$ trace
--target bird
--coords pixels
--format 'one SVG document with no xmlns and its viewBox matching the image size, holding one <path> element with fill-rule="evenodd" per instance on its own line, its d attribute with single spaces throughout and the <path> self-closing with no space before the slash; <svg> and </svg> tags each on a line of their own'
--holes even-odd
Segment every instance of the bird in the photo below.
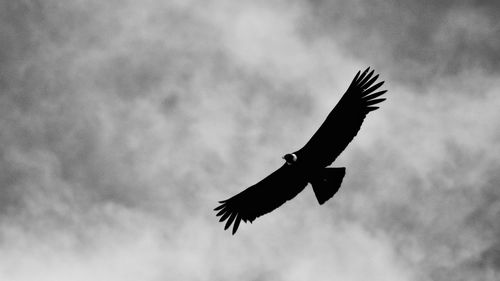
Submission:
<svg viewBox="0 0 500 281">
<path fill-rule="evenodd" d="M 380 97 L 388 90 L 377 90 L 383 85 L 384 81 L 374 84 L 378 78 L 378 74 L 373 76 L 374 70 L 369 67 L 362 72 L 358 71 L 346 91 L 318 129 L 304 146 L 295 152 L 286 154 L 282 157 L 285 161 L 282 166 L 257 183 L 228 199 L 220 201 L 218 206 L 214 210 L 222 223 L 226 220 L 224 230 L 226 230 L 233 224 L 232 235 L 236 233 L 241 221 L 252 223 L 256 218 L 271 212 L 293 198 L 310 183 L 319 204 L 322 205 L 336 194 L 346 173 L 346 167 L 329 167 L 355 137 L 360 129 L 363 122 L 368 113 L 379 108 L 378 104 L 387 98 Z"/>
</svg>

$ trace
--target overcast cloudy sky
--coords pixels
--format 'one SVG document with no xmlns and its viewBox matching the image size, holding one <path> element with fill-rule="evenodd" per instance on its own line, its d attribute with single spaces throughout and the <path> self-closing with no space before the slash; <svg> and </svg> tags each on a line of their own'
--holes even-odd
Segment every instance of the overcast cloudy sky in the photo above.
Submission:
<svg viewBox="0 0 500 281">
<path fill-rule="evenodd" d="M 336 280 L 349 281 L 374 280 L 421 281 L 500 280 L 500 30 L 499 1 L 320 1 L 194 1 L 0 0 L 0 281 L 34 280 L 147 280 Z M 281 155 L 298 149 L 309 139 L 344 92 L 356 71 L 372 65 L 386 82 L 388 100 L 366 119 L 360 132 L 335 165 L 348 167 L 341 191 L 324 206 L 318 206 L 310 187 L 277 211 L 241 226 L 236 236 L 224 231 L 212 211 L 217 203 L 261 179 L 282 164 Z"/>
</svg>

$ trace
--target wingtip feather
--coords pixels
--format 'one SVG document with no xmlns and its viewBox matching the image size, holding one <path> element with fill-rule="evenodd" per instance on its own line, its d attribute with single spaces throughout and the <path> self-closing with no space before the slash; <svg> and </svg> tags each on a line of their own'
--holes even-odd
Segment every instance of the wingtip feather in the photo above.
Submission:
<svg viewBox="0 0 500 281">
<path fill-rule="evenodd" d="M 351 83 L 352 84 L 356 82 L 361 72 L 361 70 L 359 70 L 356 74 L 354 78 Z"/>
<path fill-rule="evenodd" d="M 370 69 L 370 67 L 367 67 L 358 78 L 356 81 L 358 85 L 362 80 L 363 80 Z"/>
<path fill-rule="evenodd" d="M 222 204 L 213 209 L 215 211 L 217 211 L 221 209 L 226 205 L 224 204 Z"/>
<path fill-rule="evenodd" d="M 224 230 L 227 230 L 230 226 L 235 218 L 236 214 L 237 213 L 233 213 L 229 218 L 226 223 L 225 226 Z"/>
<path fill-rule="evenodd" d="M 383 85 L 385 81 L 381 81 L 374 85 L 363 91 L 364 99 L 369 98 L 368 94 L 369 95 L 373 92 L 379 88 Z"/>
<path fill-rule="evenodd" d="M 376 99 L 368 100 L 365 104 L 368 106 L 376 104 L 382 102 L 386 100 L 386 98 L 379 98 L 381 99 Z"/>
<path fill-rule="evenodd" d="M 234 222 L 232 234 L 233 235 L 235 234 L 239 226 L 241 219 L 241 215 L 238 215 L 235 220 Z"/>
<path fill-rule="evenodd" d="M 217 216 L 219 216 L 223 214 L 226 210 L 226 208 L 223 208 L 223 209 L 219 211 L 216 215 Z"/>
<path fill-rule="evenodd" d="M 231 212 L 228 211 L 224 213 L 220 219 L 219 222 L 222 222 L 223 221 L 231 215 Z"/>
<path fill-rule="evenodd" d="M 374 71 L 373 69 L 372 71 L 371 71 L 358 83 L 359 87 L 361 87 L 362 88 L 370 78 L 373 75 Z"/>
<path fill-rule="evenodd" d="M 386 90 L 382 90 L 384 91 L 380 91 L 369 95 L 364 97 L 363 99 L 366 100 L 370 100 L 378 97 L 386 93 L 388 91 Z"/>
<path fill-rule="evenodd" d="M 376 80 L 379 76 L 379 74 L 377 74 L 368 81 L 361 86 L 364 90 L 365 89 L 371 86 Z"/>
<path fill-rule="evenodd" d="M 368 107 L 366 108 L 367 112 L 370 112 L 375 110 L 380 108 L 378 107 Z"/>
</svg>

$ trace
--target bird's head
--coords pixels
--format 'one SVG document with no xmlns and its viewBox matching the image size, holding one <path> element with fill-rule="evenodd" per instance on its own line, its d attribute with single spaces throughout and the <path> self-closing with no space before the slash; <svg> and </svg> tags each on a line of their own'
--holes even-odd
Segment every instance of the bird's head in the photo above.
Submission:
<svg viewBox="0 0 500 281">
<path fill-rule="evenodd" d="M 297 161 L 297 157 L 296 155 L 292 153 L 293 154 L 287 154 L 282 157 L 282 159 L 284 159 L 288 165 L 292 165 L 293 163 Z"/>
</svg>

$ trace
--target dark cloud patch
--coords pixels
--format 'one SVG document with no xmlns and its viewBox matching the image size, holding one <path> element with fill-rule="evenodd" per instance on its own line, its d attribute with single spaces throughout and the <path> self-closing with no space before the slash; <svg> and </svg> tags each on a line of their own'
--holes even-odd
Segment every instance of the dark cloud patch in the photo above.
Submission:
<svg viewBox="0 0 500 281">
<path fill-rule="evenodd" d="M 500 193 L 498 187 L 498 183 L 499 181 L 496 170 L 492 169 L 490 176 L 486 180 L 485 186 L 482 189 L 482 193 L 480 198 L 480 202 L 474 210 L 467 217 L 466 221 L 467 225 L 473 227 L 476 231 L 478 236 L 481 237 L 483 242 L 477 254 L 468 261 L 467 262 L 480 270 L 494 272 L 499 275 L 500 269 L 499 241 L 500 233 L 500 226 L 498 223 L 498 217 L 500 214 Z"/>
<path fill-rule="evenodd" d="M 431 83 L 447 76 L 452 76 L 475 69 L 494 75 L 499 69 L 499 56 L 500 42 L 497 35 L 500 27 L 496 17 L 500 9 L 496 1 L 480 1 L 473 3 L 466 1 L 355 1 L 340 3 L 336 1 L 311 1 L 311 27 L 304 30 L 310 35 L 311 28 L 321 34 L 333 38 L 343 46 L 345 51 L 355 56 L 364 58 L 373 64 L 391 68 L 393 76 L 401 81 L 410 82 L 415 86 L 424 89 Z"/>
</svg>

